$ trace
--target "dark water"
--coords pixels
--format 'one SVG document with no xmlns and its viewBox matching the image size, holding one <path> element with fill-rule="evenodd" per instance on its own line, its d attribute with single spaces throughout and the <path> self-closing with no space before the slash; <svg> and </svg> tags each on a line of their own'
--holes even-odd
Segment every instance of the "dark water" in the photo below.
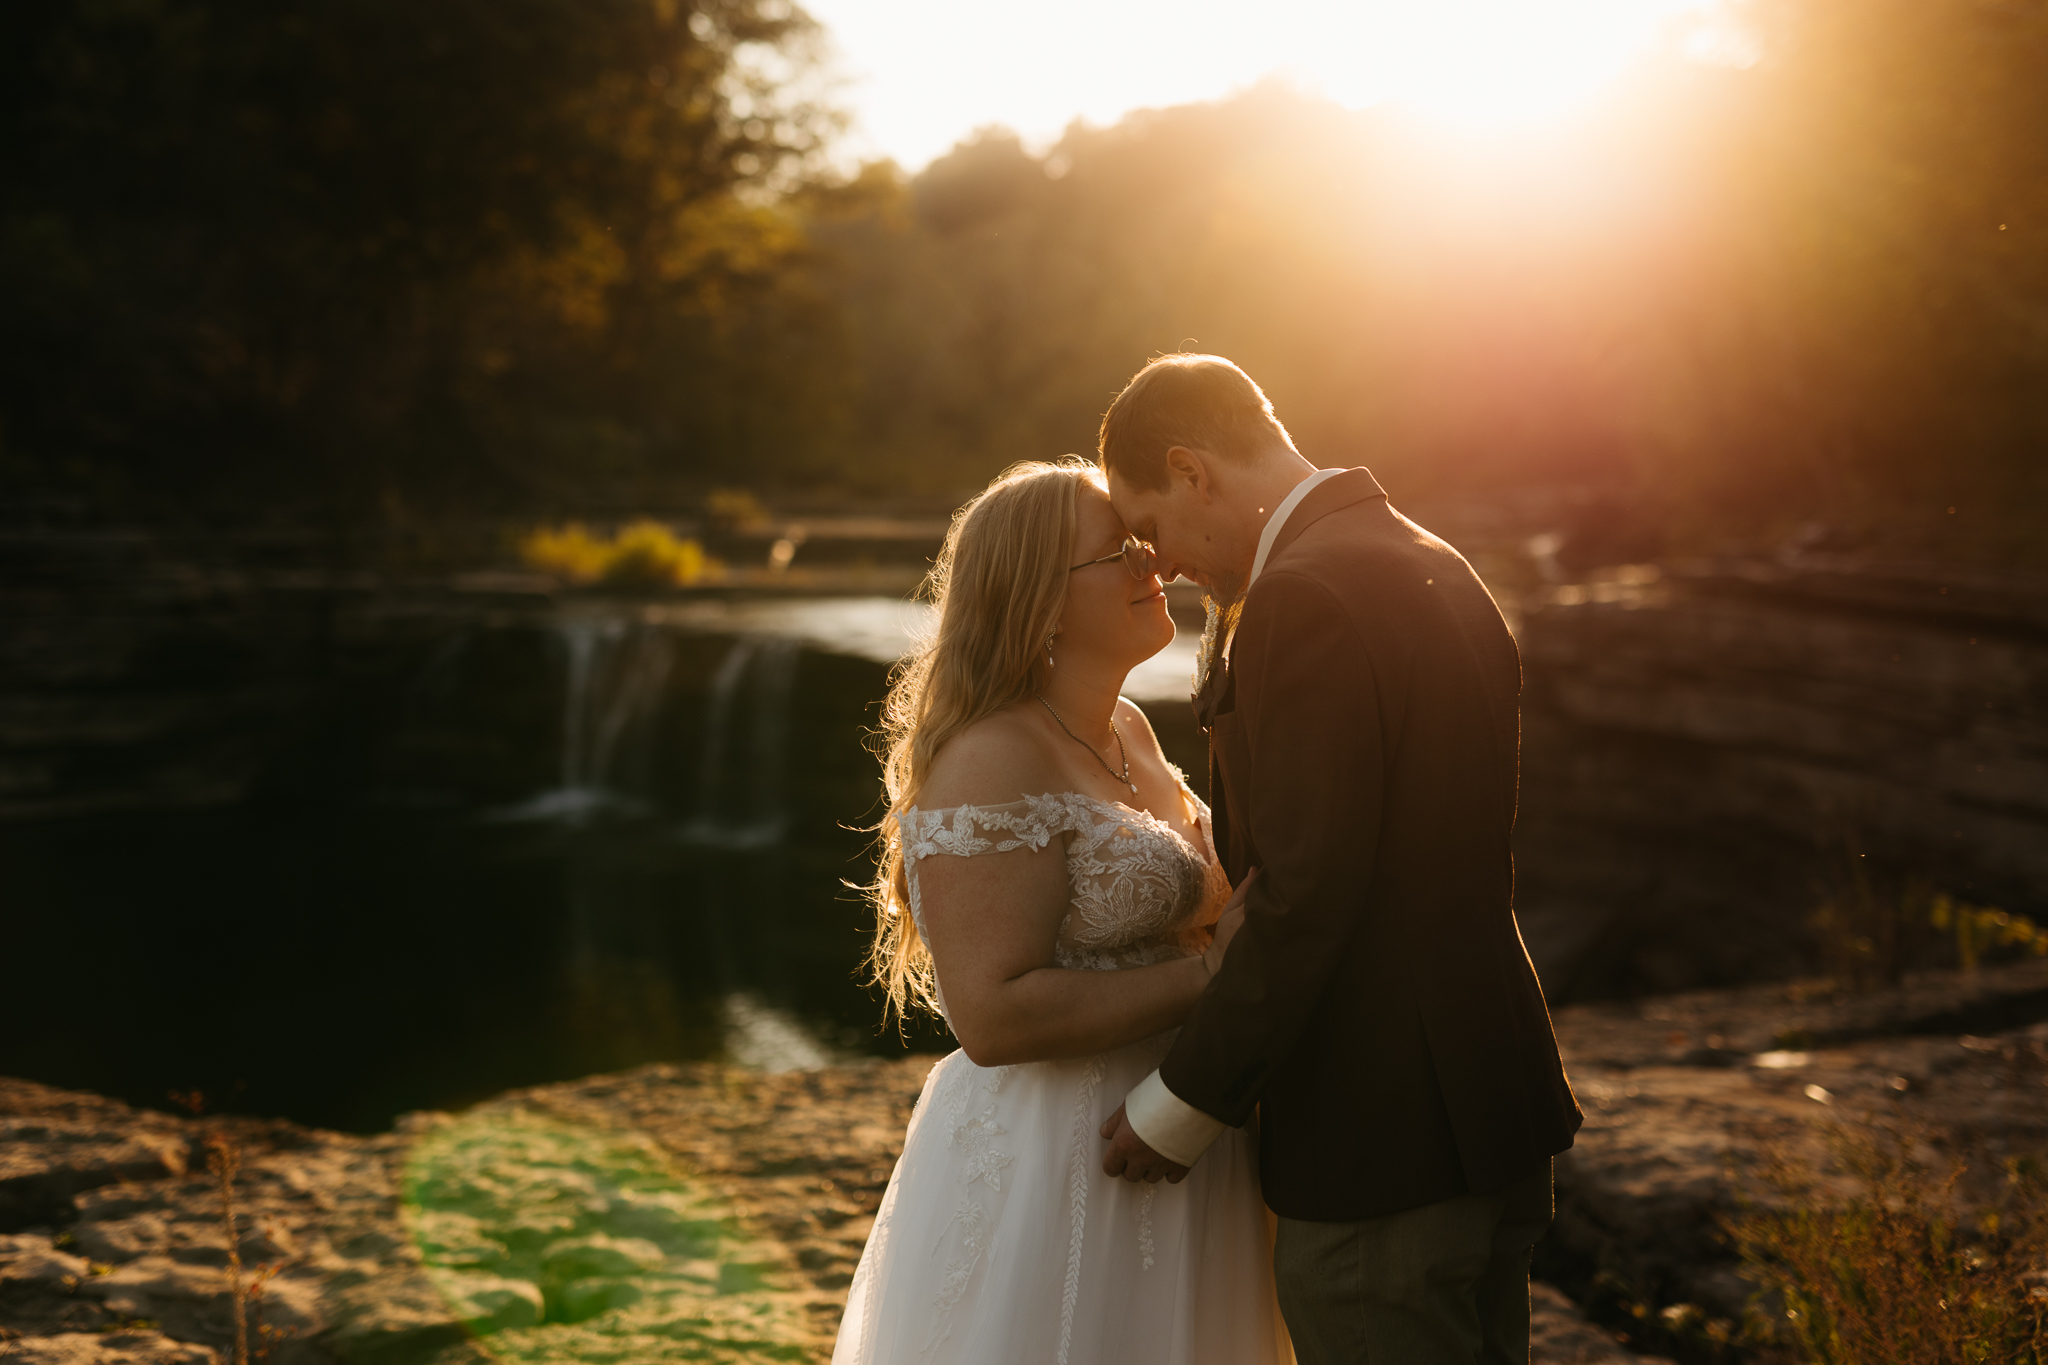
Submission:
<svg viewBox="0 0 2048 1365">
<path fill-rule="evenodd" d="M 866 825 L 879 813 L 876 766 L 864 743 L 887 678 L 872 605 L 849 604 L 841 640 L 830 625 L 720 631 L 718 620 L 671 620 L 639 607 L 589 607 L 553 620 L 470 624 L 409 646 L 395 665 L 358 680 L 310 738 L 276 760 L 250 800 L 225 810 L 128 812 L 0 827 L 6 989 L 0 1000 L 0 1072 L 161 1106 L 171 1090 L 202 1090 L 212 1106 L 367 1132 L 412 1108 L 457 1105 L 507 1088 L 655 1061 L 724 1057 L 769 1066 L 951 1046 L 942 1028 L 881 1029 L 879 999 L 856 979 L 870 917 L 852 889 L 870 870 Z M 1177 759 L 1192 761 L 1184 704 L 1152 707 Z"/>
</svg>

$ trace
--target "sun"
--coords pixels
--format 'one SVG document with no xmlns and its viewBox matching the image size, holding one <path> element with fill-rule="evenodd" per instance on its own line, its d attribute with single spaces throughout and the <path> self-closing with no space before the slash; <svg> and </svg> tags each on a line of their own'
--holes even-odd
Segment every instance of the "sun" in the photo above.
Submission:
<svg viewBox="0 0 2048 1365">
<path fill-rule="evenodd" d="M 1345 6 L 1343 47 L 1302 63 L 1306 74 L 1331 95 L 1349 104 L 1396 103 L 1433 123 L 1477 132 L 1538 126 L 1574 113 L 1594 101 L 1679 18 L 1706 10 L 1708 0 L 1434 0 L 1385 3 Z"/>
<path fill-rule="evenodd" d="M 1486 133 L 1542 126 L 1595 101 L 1637 57 L 1654 47 L 1674 20 L 1708 13 L 1736 0 L 1260 0 L 1034 0 L 802 0 L 829 32 L 866 147 L 915 168 L 986 124 L 1010 127 L 1038 146 L 1051 145 L 1075 118 L 1106 127 L 1132 110 L 1218 99 L 1278 72 L 1353 109 L 1398 102 L 1435 126 Z"/>
</svg>

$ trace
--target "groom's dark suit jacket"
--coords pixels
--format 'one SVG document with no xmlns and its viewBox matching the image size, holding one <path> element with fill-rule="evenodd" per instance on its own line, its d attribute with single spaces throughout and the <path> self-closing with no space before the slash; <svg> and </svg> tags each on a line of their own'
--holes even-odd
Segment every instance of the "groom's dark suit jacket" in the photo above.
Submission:
<svg viewBox="0 0 2048 1365">
<path fill-rule="evenodd" d="M 1510 837 L 1517 804 L 1519 652 L 1489 592 L 1458 552 L 1392 510 L 1372 475 L 1360 467 L 1324 481 L 1292 512 L 1246 598 L 1226 669 L 1218 664 L 1195 707 L 1210 738 L 1214 838 L 1233 882 L 1262 867 L 1247 902 L 1247 922 L 1161 1068 L 1167 1087 L 1195 1107 L 1237 1126 L 1259 1109 L 1262 1183 L 1268 1204 L 1283 1217 L 1349 1222 L 1501 1187 L 1536 1172 L 1570 1144 L 1582 1118 L 1563 1072 L 1544 999 L 1513 918 Z"/>
</svg>

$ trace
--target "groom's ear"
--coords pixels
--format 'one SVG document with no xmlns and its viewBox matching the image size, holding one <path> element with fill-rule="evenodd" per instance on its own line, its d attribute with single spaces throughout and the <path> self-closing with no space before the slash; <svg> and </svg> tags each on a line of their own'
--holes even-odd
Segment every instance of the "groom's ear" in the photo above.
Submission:
<svg viewBox="0 0 2048 1365">
<path fill-rule="evenodd" d="M 1185 491 L 1197 495 L 1205 504 L 1213 498 L 1213 486 L 1206 460 L 1201 454 L 1186 446 L 1175 445 L 1166 452 L 1165 461 L 1169 492 Z"/>
</svg>

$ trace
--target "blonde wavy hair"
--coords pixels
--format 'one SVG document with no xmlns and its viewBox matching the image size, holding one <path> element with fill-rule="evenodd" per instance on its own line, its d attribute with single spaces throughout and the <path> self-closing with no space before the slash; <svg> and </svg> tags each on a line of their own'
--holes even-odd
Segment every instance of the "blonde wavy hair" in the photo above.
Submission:
<svg viewBox="0 0 2048 1365">
<path fill-rule="evenodd" d="M 1077 496 L 1083 484 L 1107 494 L 1105 478 L 1095 465 L 1071 455 L 1055 463 L 1037 461 L 1014 464 L 957 513 L 921 594 L 937 607 L 936 625 L 894 671 L 875 738 L 890 810 L 877 825 L 878 870 L 865 892 L 876 913 L 876 927 L 866 966 L 900 1021 L 915 1007 L 937 1012 L 936 978 L 930 954 L 909 912 L 907 870 L 897 818 L 913 804 L 943 746 L 968 726 L 1041 691 L 1045 683 L 1046 641 L 1060 618 L 1076 538 Z"/>
</svg>

